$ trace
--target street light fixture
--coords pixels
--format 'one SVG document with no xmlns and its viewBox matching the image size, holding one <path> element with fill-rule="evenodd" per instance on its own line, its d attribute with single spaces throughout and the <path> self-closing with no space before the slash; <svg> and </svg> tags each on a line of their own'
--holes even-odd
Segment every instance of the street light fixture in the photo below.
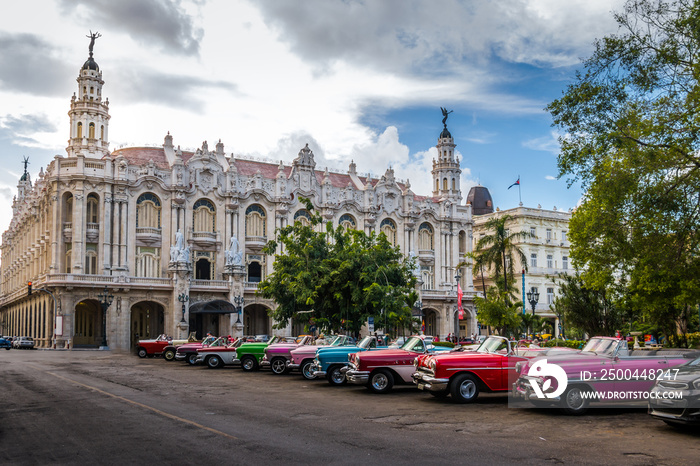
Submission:
<svg viewBox="0 0 700 466">
<path fill-rule="evenodd" d="M 243 304 L 244 304 L 244 297 L 242 296 L 235 296 L 233 299 L 235 305 L 237 309 L 237 319 L 236 324 L 241 324 L 240 316 L 241 316 Z"/>
<path fill-rule="evenodd" d="M 532 288 L 527 294 L 527 298 L 532 308 L 533 314 L 534 316 L 535 314 L 535 309 L 539 299 L 539 293 L 536 288 Z"/>
<path fill-rule="evenodd" d="M 183 293 L 178 296 L 178 301 L 182 303 L 182 316 L 181 323 L 186 323 L 185 318 L 185 314 L 186 308 L 185 303 L 189 301 L 189 297 L 187 294 Z"/>
<path fill-rule="evenodd" d="M 100 302 L 102 309 L 103 313 L 102 326 L 102 347 L 107 348 L 106 327 L 106 312 L 109 307 L 113 302 L 114 296 L 110 294 L 107 286 L 105 286 L 103 293 L 99 294 Z"/>
</svg>

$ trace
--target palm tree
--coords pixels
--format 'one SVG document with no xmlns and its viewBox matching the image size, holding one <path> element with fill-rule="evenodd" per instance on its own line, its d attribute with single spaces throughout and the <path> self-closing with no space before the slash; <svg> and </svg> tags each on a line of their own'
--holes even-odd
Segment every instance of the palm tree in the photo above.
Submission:
<svg viewBox="0 0 700 466">
<path fill-rule="evenodd" d="M 493 231 L 493 234 L 484 236 L 477 242 L 475 254 L 475 264 L 494 270 L 494 282 L 502 281 L 503 288 L 507 299 L 510 284 L 514 278 L 514 257 L 518 259 L 525 269 L 527 269 L 526 256 L 515 243 L 516 239 L 520 238 L 524 239 L 528 237 L 529 233 L 522 231 L 510 233 L 505 224 L 513 217 L 506 215 L 499 218 L 495 217 L 489 220 L 486 224 L 487 231 Z"/>
</svg>

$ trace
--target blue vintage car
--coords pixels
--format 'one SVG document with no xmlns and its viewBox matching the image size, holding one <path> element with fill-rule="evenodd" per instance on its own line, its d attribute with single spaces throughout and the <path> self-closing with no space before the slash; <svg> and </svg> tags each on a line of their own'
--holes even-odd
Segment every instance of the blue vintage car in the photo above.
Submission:
<svg viewBox="0 0 700 466">
<path fill-rule="evenodd" d="M 345 374 L 339 371 L 348 364 L 349 355 L 355 353 L 375 349 L 386 349 L 387 347 L 381 339 L 378 343 L 377 337 L 371 336 L 366 336 L 355 346 L 327 347 L 318 348 L 312 369 L 314 375 L 318 378 L 325 377 L 331 385 L 341 385 L 346 383 Z"/>
<path fill-rule="evenodd" d="M 10 350 L 12 346 L 10 340 L 2 337 L 0 337 L 0 348 L 5 348 L 6 350 Z"/>
</svg>

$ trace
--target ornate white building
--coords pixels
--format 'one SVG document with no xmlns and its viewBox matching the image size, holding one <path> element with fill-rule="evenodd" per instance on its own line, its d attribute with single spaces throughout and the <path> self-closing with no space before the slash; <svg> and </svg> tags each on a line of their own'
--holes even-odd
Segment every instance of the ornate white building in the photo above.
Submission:
<svg viewBox="0 0 700 466">
<path fill-rule="evenodd" d="M 552 303 L 559 293 L 559 284 L 558 275 L 571 272 L 573 268 L 569 256 L 569 243 L 567 236 L 571 212 L 561 211 L 554 207 L 551 211 L 540 207 L 530 208 L 521 206 L 505 210 L 480 210 L 478 205 L 490 203 L 491 199 L 487 190 L 479 195 L 474 203 L 473 245 L 474 249 L 480 237 L 494 233 L 486 230 L 486 223 L 493 218 L 510 217 L 505 226 L 510 232 L 523 231 L 528 234 L 526 239 L 519 238 L 514 242 L 523 252 L 527 260 L 527 271 L 519 261 L 514 264 L 514 269 L 520 272 L 517 277 L 517 287 L 521 293 L 520 299 L 525 303 L 525 312 L 532 313 L 533 311 L 526 293 L 534 291 L 540 295 L 535 307 L 535 314 L 552 322 L 555 333 L 559 335 L 559 320 Z M 474 286 L 481 293 L 485 283 L 487 288 L 493 284 L 493 280 L 488 275 L 483 278 L 479 275 L 474 278 Z M 486 189 L 477 186 L 477 192 Z"/>
<path fill-rule="evenodd" d="M 110 349 L 132 349 L 136 339 L 165 333 L 182 337 L 190 332 L 241 335 L 273 333 L 268 311 L 276 304 L 256 296 L 256 285 L 274 270 L 271 258 L 261 251 L 266 242 L 275 237 L 276 229 L 308 216 L 298 196 L 308 197 L 327 221 L 370 232 L 382 232 L 405 253 L 419 257 L 422 307 L 427 334 L 447 335 L 457 328 L 456 267 L 471 249 L 472 207 L 462 203 L 459 160 L 454 157 L 454 141 L 446 125 L 437 139 L 438 159 L 432 164 L 433 194 L 418 196 L 389 169 L 381 178 L 359 175 L 354 162 L 345 173 L 317 169 L 312 150 L 306 145 L 291 164 L 254 161 L 227 155 L 220 140 L 212 150 L 205 141 L 195 152 L 181 151 L 168 133 L 161 147 L 132 147 L 109 151 L 109 100 L 104 98 L 102 72 L 94 59 L 90 45 L 90 56 L 79 71 L 77 95 L 73 95 L 70 106 L 70 133 L 66 156 L 56 156 L 33 184 L 26 170 L 19 182 L 10 228 L 3 233 L 0 300 L 0 334 L 33 336 L 39 346 L 100 346 L 105 338 Z M 476 331 L 471 270 L 459 270 L 465 313 L 462 335 Z M 301 333 L 301 327 L 293 323 L 278 333 Z M 34 292 L 28 296 L 27 283 L 32 281 Z"/>
</svg>

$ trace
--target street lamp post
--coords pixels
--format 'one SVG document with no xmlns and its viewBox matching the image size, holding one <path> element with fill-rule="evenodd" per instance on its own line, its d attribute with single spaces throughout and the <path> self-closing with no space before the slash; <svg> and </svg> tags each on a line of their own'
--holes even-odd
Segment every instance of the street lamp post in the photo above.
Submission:
<svg viewBox="0 0 700 466">
<path fill-rule="evenodd" d="M 182 316 L 181 323 L 185 324 L 186 323 L 185 318 L 186 307 L 185 303 L 189 301 L 189 297 L 187 294 L 183 293 L 178 296 L 178 301 L 182 303 Z"/>
<path fill-rule="evenodd" d="M 535 289 L 531 289 L 531 291 L 527 293 L 527 298 L 532 308 L 533 314 L 534 316 L 535 314 L 535 309 L 539 299 L 539 292 Z"/>
<path fill-rule="evenodd" d="M 241 316 L 243 304 L 244 304 L 244 297 L 239 295 L 240 296 L 235 296 L 233 299 L 235 305 L 237 309 L 237 319 L 236 324 L 241 324 L 240 316 Z"/>
<path fill-rule="evenodd" d="M 460 336 L 459 315 L 461 304 L 458 296 L 457 300 L 458 306 L 455 306 L 456 313 L 455 314 L 455 336 L 456 342 L 460 342 Z M 458 269 L 457 272 L 454 278 L 455 278 L 457 294 L 459 293 L 459 286 L 461 278 L 461 275 Z"/>
<path fill-rule="evenodd" d="M 103 293 L 99 294 L 100 302 L 102 309 L 103 313 L 102 326 L 102 348 L 108 348 L 107 342 L 106 331 L 106 312 L 109 307 L 113 302 L 114 296 L 110 294 L 107 286 L 104 287 Z"/>
</svg>

